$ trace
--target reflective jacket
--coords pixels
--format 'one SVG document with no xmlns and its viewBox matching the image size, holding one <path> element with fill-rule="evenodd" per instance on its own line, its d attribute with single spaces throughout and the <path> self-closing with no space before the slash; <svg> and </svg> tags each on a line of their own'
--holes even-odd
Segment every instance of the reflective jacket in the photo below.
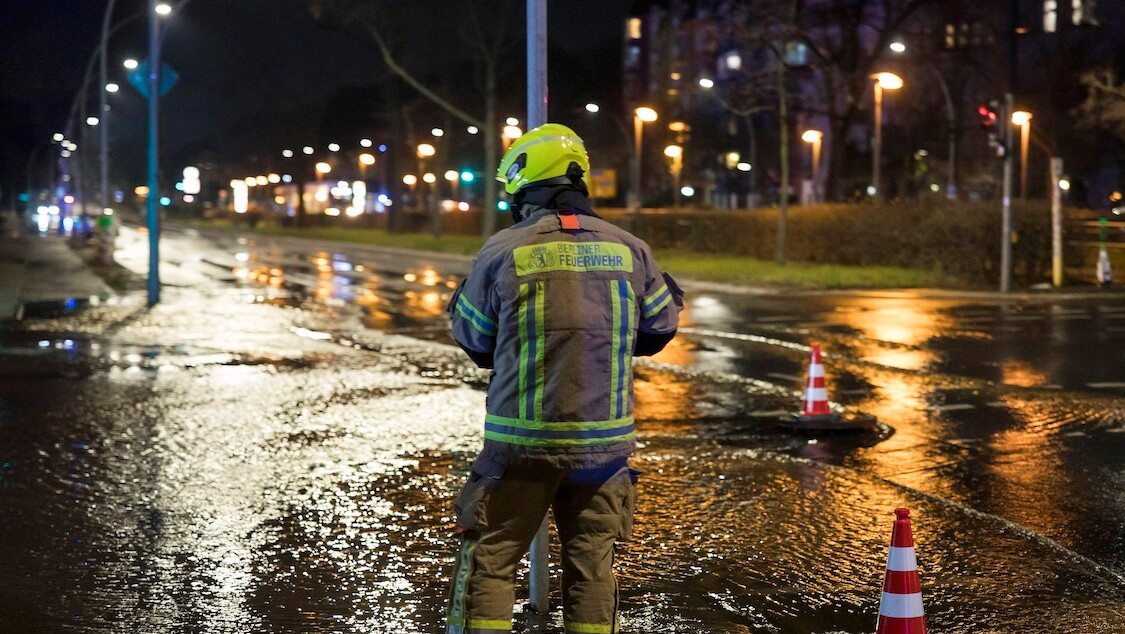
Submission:
<svg viewBox="0 0 1125 634">
<path fill-rule="evenodd" d="M 491 355 L 493 370 L 486 403 L 483 459 L 500 464 L 541 456 L 578 467 L 601 464 L 632 453 L 635 447 L 632 359 L 637 332 L 666 335 L 660 346 L 676 331 L 683 293 L 669 276 L 662 274 L 645 242 L 588 212 L 537 209 L 524 221 L 492 236 L 481 249 L 469 274 L 450 302 L 453 338 L 479 363 Z"/>
</svg>

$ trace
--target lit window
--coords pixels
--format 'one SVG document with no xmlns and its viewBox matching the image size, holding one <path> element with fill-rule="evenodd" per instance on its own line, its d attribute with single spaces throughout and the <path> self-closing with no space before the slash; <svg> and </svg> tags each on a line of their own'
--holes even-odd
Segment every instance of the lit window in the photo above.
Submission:
<svg viewBox="0 0 1125 634">
<path fill-rule="evenodd" d="M 951 49 L 955 47 L 955 28 L 953 24 L 947 24 L 945 31 L 945 47 Z"/>
<path fill-rule="evenodd" d="M 1072 23 L 1075 25 L 1098 25 L 1095 16 L 1095 4 L 1096 0 L 1072 0 Z"/>
<path fill-rule="evenodd" d="M 1052 33 L 1056 31 L 1057 11 L 1057 0 L 1044 0 L 1043 7 L 1043 28 L 1044 32 Z"/>
<path fill-rule="evenodd" d="M 627 38 L 636 40 L 641 38 L 641 30 L 642 22 L 640 18 L 629 18 L 627 22 Z"/>
</svg>

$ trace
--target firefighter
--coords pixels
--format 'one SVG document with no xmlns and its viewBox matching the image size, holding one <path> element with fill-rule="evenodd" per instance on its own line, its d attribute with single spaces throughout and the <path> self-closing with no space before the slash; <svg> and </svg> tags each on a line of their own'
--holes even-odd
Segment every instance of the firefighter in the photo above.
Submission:
<svg viewBox="0 0 1125 634">
<path fill-rule="evenodd" d="M 492 369 L 484 425 L 484 445 L 453 508 L 461 541 L 451 585 L 446 634 L 491 634 L 511 631 L 516 568 L 548 510 L 552 509 L 561 544 L 563 617 L 567 634 L 617 633 L 618 590 L 612 568 L 614 544 L 631 535 L 637 474 L 627 462 L 635 447 L 631 358 L 658 353 L 675 335 L 683 294 L 672 278 L 661 272 L 645 242 L 598 217 L 591 208 L 586 184 L 589 162 L 582 140 L 565 125 L 547 124 L 527 132 L 508 148 L 496 174 L 511 197 L 515 224 L 488 239 L 449 305 L 454 338 L 478 366 Z"/>
</svg>

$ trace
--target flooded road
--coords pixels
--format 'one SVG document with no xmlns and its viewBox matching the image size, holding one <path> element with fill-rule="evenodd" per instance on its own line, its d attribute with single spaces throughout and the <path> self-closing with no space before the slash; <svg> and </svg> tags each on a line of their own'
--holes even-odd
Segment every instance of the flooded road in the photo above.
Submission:
<svg viewBox="0 0 1125 634">
<path fill-rule="evenodd" d="M 134 295 L 60 312 L 40 310 L 0 335 L 0 632 L 437 632 L 452 558 L 451 500 L 479 445 L 486 376 L 447 339 L 444 305 L 468 260 L 297 240 L 263 241 L 169 231 L 163 244 L 165 295 L 151 312 Z M 1010 301 L 931 297 L 902 293 L 765 295 L 690 288 L 682 336 L 660 356 L 637 363 L 638 468 L 643 471 L 635 535 L 619 555 L 624 629 L 633 632 L 873 632 L 895 506 L 911 507 L 929 628 L 936 632 L 1125 632 L 1125 329 L 1125 300 Z M 777 414 L 797 408 L 810 343 L 824 345 L 831 400 L 875 415 L 888 426 L 881 433 L 811 438 L 778 429 Z M 117 259 L 140 272 L 147 267 L 143 236 L 125 232 Z"/>
</svg>

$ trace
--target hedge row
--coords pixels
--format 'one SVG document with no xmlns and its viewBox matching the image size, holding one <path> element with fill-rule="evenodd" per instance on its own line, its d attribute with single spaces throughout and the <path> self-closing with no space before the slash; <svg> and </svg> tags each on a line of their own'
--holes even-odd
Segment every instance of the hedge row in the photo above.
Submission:
<svg viewBox="0 0 1125 634">
<path fill-rule="evenodd" d="M 790 207 L 786 256 L 789 261 L 857 265 L 892 265 L 932 270 L 972 285 L 994 285 L 1000 261 L 1000 203 L 965 203 L 923 202 L 901 205 L 833 204 Z M 695 252 L 732 254 L 770 260 L 775 257 L 779 211 L 774 208 L 734 212 L 688 211 L 673 213 L 630 213 L 616 210 L 602 212 L 608 219 L 634 232 L 655 247 L 678 249 Z M 1050 211 L 1046 203 L 1031 202 L 1013 206 L 1013 283 L 1030 284 L 1050 279 Z"/>
</svg>

